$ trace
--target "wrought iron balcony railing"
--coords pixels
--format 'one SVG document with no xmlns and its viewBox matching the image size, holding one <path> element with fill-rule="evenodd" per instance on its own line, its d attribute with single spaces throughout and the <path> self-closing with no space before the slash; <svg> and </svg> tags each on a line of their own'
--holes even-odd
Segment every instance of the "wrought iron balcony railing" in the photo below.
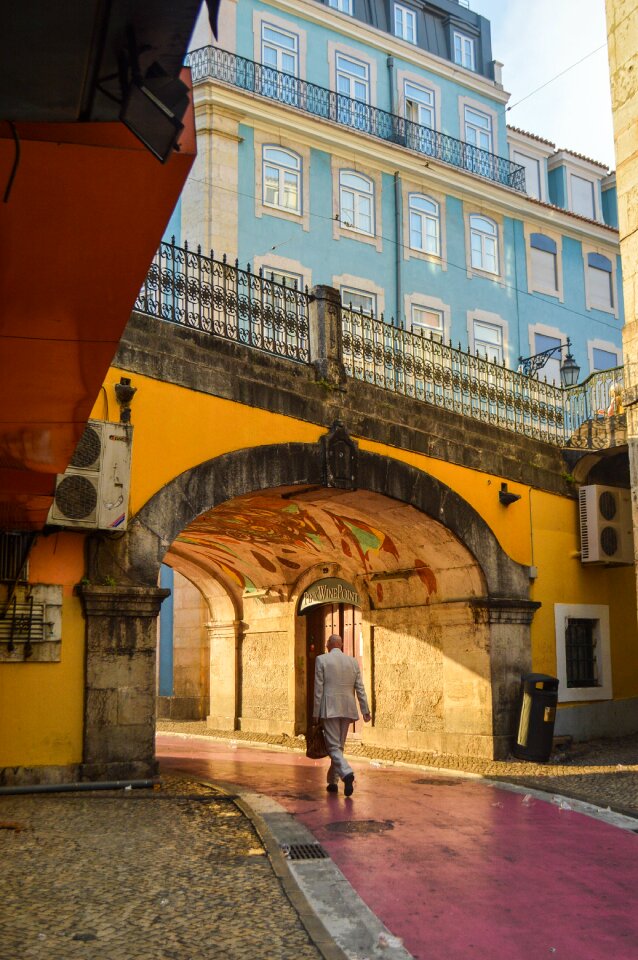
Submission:
<svg viewBox="0 0 638 960">
<path fill-rule="evenodd" d="M 605 448 L 625 443 L 625 419 L 620 402 L 623 385 L 623 367 L 597 372 L 578 386 L 565 389 L 525 375 L 455 347 L 429 339 L 341 305 L 342 359 L 348 376 L 398 394 L 512 431 L 563 447 L 579 449 Z M 312 312 L 313 297 L 310 293 L 231 263 L 173 243 L 161 243 L 134 309 L 155 317 L 245 345 L 297 363 L 310 363 L 309 324 L 317 321 Z"/>
<path fill-rule="evenodd" d="M 275 282 L 262 274 L 239 268 L 238 262 L 228 263 L 225 256 L 220 260 L 202 254 L 200 248 L 191 251 L 185 242 L 183 249 L 174 243 L 160 245 L 135 304 L 135 310 L 172 322 L 244 344 L 298 362 L 308 362 L 308 312 L 309 296 L 307 291 Z"/>
<path fill-rule="evenodd" d="M 525 375 L 462 350 L 399 328 L 384 321 L 342 306 L 343 360 L 348 375 L 394 392 L 521 434 L 564 447 L 577 448 L 607 447 L 623 442 L 624 418 L 618 402 L 623 387 L 623 368 L 619 367 L 593 374 L 583 384 L 567 389 Z"/>
<path fill-rule="evenodd" d="M 188 53 L 186 61 L 192 72 L 192 80 L 196 84 L 212 78 L 350 128 L 411 150 L 444 163 L 473 173 L 492 181 L 525 193 L 525 168 L 506 159 L 445 134 L 336 92 L 212 46 L 207 46 Z"/>
</svg>

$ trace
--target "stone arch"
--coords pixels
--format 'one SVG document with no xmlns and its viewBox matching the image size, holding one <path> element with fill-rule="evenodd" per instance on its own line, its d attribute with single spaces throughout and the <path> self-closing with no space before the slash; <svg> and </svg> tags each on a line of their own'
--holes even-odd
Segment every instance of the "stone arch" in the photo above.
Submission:
<svg viewBox="0 0 638 960">
<path fill-rule="evenodd" d="M 93 539 L 89 554 L 89 578 L 95 582 L 113 581 L 138 586 L 155 586 L 163 556 L 180 532 L 201 513 L 237 496 L 259 490 L 292 485 L 323 485 L 323 458 L 320 444 L 289 443 L 259 446 L 228 453 L 200 464 L 181 474 L 155 494 L 131 521 L 127 533 L 120 539 Z M 501 547 L 491 529 L 474 508 L 450 487 L 423 471 L 397 460 L 359 449 L 359 487 L 409 504 L 448 528 L 474 556 L 485 577 L 487 596 L 494 599 L 523 601 L 528 599 L 529 581 L 526 568 L 512 560 Z"/>
<path fill-rule="evenodd" d="M 264 490 L 296 486 L 325 487 L 325 464 L 322 444 L 289 443 L 258 446 L 228 453 L 187 470 L 158 491 L 133 518 L 126 533 L 117 539 L 98 537 L 91 539 L 88 557 L 88 585 L 82 588 L 87 624 L 87 693 L 85 703 L 85 744 L 85 769 L 91 776 L 122 777 L 124 770 L 153 770 L 154 716 L 150 707 L 148 724 L 140 725 L 138 742 L 131 740 L 130 731 L 111 731 L 104 728 L 102 668 L 113 676 L 114 692 L 127 685 L 133 656 L 145 657 L 136 716 L 143 715 L 154 681 L 153 619 L 166 592 L 157 588 L 158 574 L 164 556 L 181 531 L 200 514 L 236 497 Z M 457 660 L 461 668 L 448 686 L 459 691 L 449 698 L 450 733 L 442 743 L 445 752 L 502 756 L 509 752 L 521 672 L 528 672 L 531 664 L 529 627 L 536 605 L 528 599 L 529 581 L 526 568 L 509 558 L 486 522 L 459 494 L 427 473 L 390 457 L 358 450 L 358 488 L 409 505 L 449 530 L 475 561 L 486 592 L 462 604 L 449 603 L 445 613 L 448 635 L 458 647 L 450 650 L 450 660 Z M 463 690 L 467 672 L 481 678 L 476 717 L 468 719 Z M 475 660 L 462 638 L 463 628 L 476 624 Z M 115 668 L 109 659 L 115 649 L 121 664 Z M 235 641 L 229 632 L 228 644 Z"/>
</svg>

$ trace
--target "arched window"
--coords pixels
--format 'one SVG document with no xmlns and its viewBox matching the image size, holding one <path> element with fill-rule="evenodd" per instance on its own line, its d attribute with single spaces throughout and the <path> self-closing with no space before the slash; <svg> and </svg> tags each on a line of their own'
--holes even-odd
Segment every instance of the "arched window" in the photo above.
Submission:
<svg viewBox="0 0 638 960">
<path fill-rule="evenodd" d="M 478 215 L 471 215 L 469 219 L 470 223 L 471 260 L 472 268 L 498 275 L 499 269 L 498 240 L 498 229 L 496 223 L 485 217 Z"/>
<path fill-rule="evenodd" d="M 296 154 L 278 147 L 264 145 L 262 154 L 263 168 L 263 204 L 269 206 L 294 213 L 301 213 L 301 158 Z"/>
<path fill-rule="evenodd" d="M 427 196 L 416 194 L 409 194 L 409 242 L 412 249 L 440 257 L 440 213 L 439 204 Z"/>
<path fill-rule="evenodd" d="M 339 177 L 340 201 L 340 221 L 342 226 L 369 235 L 374 235 L 374 185 L 371 180 L 353 172 L 341 170 Z"/>
</svg>

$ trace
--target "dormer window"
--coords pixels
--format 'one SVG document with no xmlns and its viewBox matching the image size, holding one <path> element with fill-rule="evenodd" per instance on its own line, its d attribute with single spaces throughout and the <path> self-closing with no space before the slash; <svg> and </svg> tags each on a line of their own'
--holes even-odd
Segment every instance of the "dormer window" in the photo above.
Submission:
<svg viewBox="0 0 638 960">
<path fill-rule="evenodd" d="M 454 63 L 473 71 L 475 70 L 475 57 L 474 40 L 470 37 L 462 33 L 455 31 L 453 35 L 453 43 Z"/>
<path fill-rule="evenodd" d="M 411 43 L 416 43 L 416 16 L 415 11 L 395 2 L 394 7 L 394 30 L 395 36 L 399 37 Z"/>
<path fill-rule="evenodd" d="M 352 0 L 328 0 L 328 6 L 341 12 L 352 16 Z"/>
<path fill-rule="evenodd" d="M 590 219 L 595 219 L 595 207 L 594 184 L 592 181 L 581 177 L 575 174 L 570 175 L 572 211 Z"/>
</svg>

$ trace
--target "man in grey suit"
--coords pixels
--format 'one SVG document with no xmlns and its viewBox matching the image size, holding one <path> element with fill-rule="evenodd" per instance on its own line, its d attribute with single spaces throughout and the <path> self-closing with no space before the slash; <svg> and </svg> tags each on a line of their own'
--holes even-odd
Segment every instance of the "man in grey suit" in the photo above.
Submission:
<svg viewBox="0 0 638 960">
<path fill-rule="evenodd" d="M 345 797 L 353 794 L 354 772 L 343 756 L 343 752 L 350 724 L 359 719 L 355 696 L 355 692 L 365 722 L 370 722 L 371 716 L 357 659 L 343 654 L 343 639 L 335 633 L 328 638 L 327 653 L 317 657 L 315 663 L 313 723 L 322 723 L 326 745 L 331 761 L 327 776 L 329 792 L 338 792 L 338 780 L 343 779 Z"/>
</svg>

